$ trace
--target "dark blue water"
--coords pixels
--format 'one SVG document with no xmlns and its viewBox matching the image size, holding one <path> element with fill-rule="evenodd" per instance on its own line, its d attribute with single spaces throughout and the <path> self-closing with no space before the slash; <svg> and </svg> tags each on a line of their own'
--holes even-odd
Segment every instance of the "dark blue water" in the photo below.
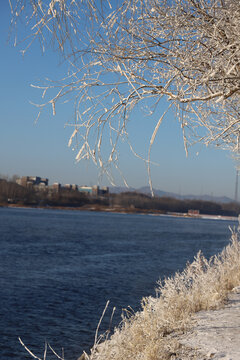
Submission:
<svg viewBox="0 0 240 360">
<path fill-rule="evenodd" d="M 53 210 L 23 209 L 1 209 L 0 214 L 0 359 L 15 360 L 30 359 L 18 341 L 19 335 L 37 356 L 42 357 L 45 340 L 58 352 L 64 347 L 66 360 L 74 360 L 93 344 L 96 326 L 107 301 L 111 301 L 100 331 L 107 331 L 113 305 L 117 307 L 115 322 L 119 322 L 122 309 L 129 305 L 135 310 L 139 309 L 140 300 L 143 296 L 154 295 L 154 288 L 158 279 L 183 269 L 187 261 L 191 261 L 200 248 L 207 257 L 220 251 L 228 243 L 230 235 L 228 227 L 237 223 L 226 221 L 177 218 L 142 215 L 117 214 Z"/>
</svg>

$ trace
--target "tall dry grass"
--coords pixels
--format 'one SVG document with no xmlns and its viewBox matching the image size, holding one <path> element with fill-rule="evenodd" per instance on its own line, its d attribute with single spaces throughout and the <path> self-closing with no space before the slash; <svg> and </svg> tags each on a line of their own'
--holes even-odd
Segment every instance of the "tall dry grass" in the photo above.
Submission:
<svg viewBox="0 0 240 360">
<path fill-rule="evenodd" d="M 111 336 L 107 334 L 97 338 L 90 354 L 85 354 L 81 357 L 90 360 L 157 360 L 180 359 L 177 355 L 180 350 L 180 345 L 177 340 L 179 334 L 182 334 L 192 326 L 192 318 L 193 314 L 201 310 L 216 309 L 223 305 L 226 299 L 229 291 L 240 284 L 240 253 L 239 228 L 238 231 L 232 231 L 232 235 L 230 243 L 219 255 L 214 256 L 208 261 L 200 251 L 197 255 L 192 263 L 187 265 L 184 271 L 176 273 L 175 275 L 158 282 L 156 293 L 156 297 L 143 298 L 141 303 L 142 307 L 141 311 L 135 313 L 130 316 L 125 316 L 122 321 Z"/>
</svg>

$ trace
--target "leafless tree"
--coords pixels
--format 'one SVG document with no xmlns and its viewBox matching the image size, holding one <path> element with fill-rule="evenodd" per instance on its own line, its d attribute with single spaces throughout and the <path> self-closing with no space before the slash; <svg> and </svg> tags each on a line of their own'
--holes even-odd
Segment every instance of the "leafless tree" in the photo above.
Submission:
<svg viewBox="0 0 240 360">
<path fill-rule="evenodd" d="M 40 110 L 47 105 L 51 105 L 55 115 L 55 104 L 61 99 L 74 101 L 75 119 L 69 145 L 79 149 L 75 160 L 92 159 L 97 166 L 107 171 L 111 163 L 118 167 L 118 141 L 123 138 L 128 141 L 128 124 L 129 116 L 134 108 L 149 101 L 149 114 L 157 114 L 156 124 L 149 143 L 149 152 L 146 161 L 150 172 L 150 151 L 160 125 L 170 108 L 175 109 L 177 117 L 181 123 L 186 152 L 189 144 L 201 141 L 208 145 L 212 143 L 217 146 L 238 153 L 240 128 L 239 116 L 240 70 L 240 3 L 235 0 L 64 0 L 10 0 L 12 11 L 12 25 L 15 26 L 19 17 L 25 19 L 29 31 L 25 51 L 35 39 L 39 39 L 44 51 L 46 44 L 53 44 L 70 66 L 70 72 L 59 82 L 50 82 L 44 86 L 40 86 L 45 102 L 39 105 Z M 104 142 L 111 144 L 107 155 L 102 151 Z M 56 89 L 55 95 L 47 98 L 48 91 Z M 167 104 L 162 112 L 159 105 L 162 101 Z M 130 150 L 134 151 L 129 141 Z"/>
</svg>

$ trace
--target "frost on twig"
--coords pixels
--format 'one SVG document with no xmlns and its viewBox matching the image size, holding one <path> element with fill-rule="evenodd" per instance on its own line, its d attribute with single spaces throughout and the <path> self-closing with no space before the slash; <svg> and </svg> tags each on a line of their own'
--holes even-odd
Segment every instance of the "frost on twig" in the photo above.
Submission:
<svg viewBox="0 0 240 360">
<path fill-rule="evenodd" d="M 85 351 L 84 351 L 82 355 L 79 359 L 86 360 L 90 360 L 91 354 L 95 353 L 96 348 L 105 341 L 107 341 L 112 332 L 112 328 L 111 330 L 113 318 L 116 309 L 114 306 L 112 312 L 110 319 L 109 326 L 107 331 L 99 335 L 99 330 L 103 319 L 105 315 L 109 305 L 110 301 L 108 300 L 103 311 L 96 328 L 94 343 L 89 356 Z M 62 354 L 60 355 L 54 350 L 50 344 L 46 342 L 44 348 L 43 357 L 41 358 L 36 355 L 31 351 L 29 347 L 25 345 L 25 344 L 20 337 L 18 338 L 20 343 L 26 351 L 33 359 L 40 360 L 47 360 L 47 355 L 52 354 L 55 356 L 53 357 L 60 360 L 64 360 L 64 349 L 62 349 Z"/>
<path fill-rule="evenodd" d="M 128 122 L 133 109 L 141 106 L 142 101 L 148 101 L 150 105 L 150 112 L 157 121 L 150 142 L 150 150 L 160 124 L 159 120 L 163 114 L 168 115 L 159 105 L 160 100 L 169 103 L 181 124 L 186 152 L 190 144 L 200 141 L 207 145 L 211 143 L 219 147 L 235 152 L 239 152 L 239 140 L 240 128 L 239 124 L 240 64 L 240 2 L 233 0 L 203 0 L 199 1 L 185 0 L 123 0 L 119 1 L 75 0 L 54 0 L 48 1 L 26 0 L 11 0 L 12 24 L 15 25 L 20 15 L 24 14 L 29 33 L 25 43 L 27 48 L 38 38 L 44 49 L 51 42 L 71 68 L 69 72 L 60 82 L 50 82 L 42 88 L 45 103 L 39 105 L 41 109 L 50 104 L 55 115 L 55 104 L 60 101 L 74 101 L 74 120 L 70 125 L 74 129 L 69 145 L 79 148 L 76 160 L 91 159 L 100 169 L 108 171 L 111 165 L 118 167 L 118 145 L 121 139 L 128 139 Z M 56 90 L 56 95 L 47 99 L 48 90 Z M 146 160 L 150 174 L 149 156 Z"/>
<path fill-rule="evenodd" d="M 52 354 L 58 359 L 60 360 L 64 360 L 64 351 L 62 348 L 62 354 L 61 356 L 56 353 L 54 349 L 49 345 L 51 344 L 45 343 L 45 346 L 43 356 L 44 357 L 40 358 L 33 353 L 23 342 L 21 338 L 19 338 L 19 341 L 20 343 L 31 357 L 38 360 L 46 360 L 47 358 L 47 354 L 48 348 Z"/>
</svg>

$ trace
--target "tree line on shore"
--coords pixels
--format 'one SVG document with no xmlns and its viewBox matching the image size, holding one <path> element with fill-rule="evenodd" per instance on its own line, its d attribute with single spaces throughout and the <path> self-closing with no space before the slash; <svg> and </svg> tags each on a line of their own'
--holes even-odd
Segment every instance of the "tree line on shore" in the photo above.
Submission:
<svg viewBox="0 0 240 360">
<path fill-rule="evenodd" d="M 118 210 L 123 209 L 129 212 L 154 212 L 163 213 L 172 212 L 187 213 L 190 209 L 194 210 L 198 210 L 200 214 L 220 215 L 231 216 L 237 216 L 240 212 L 240 204 L 236 202 L 224 203 L 218 203 L 209 201 L 197 200 L 188 200 L 190 199 L 181 200 L 169 197 L 152 197 L 148 195 L 136 192 L 124 192 L 117 194 L 110 194 L 103 196 L 95 196 L 74 190 L 62 190 L 58 192 L 47 190 L 43 191 L 33 187 L 24 187 L 19 185 L 11 179 L 2 179 L 0 182 L 0 206 L 14 205 L 19 206 L 38 206 L 61 207 L 81 208 L 94 207 L 99 210 L 108 208 Z"/>
</svg>

